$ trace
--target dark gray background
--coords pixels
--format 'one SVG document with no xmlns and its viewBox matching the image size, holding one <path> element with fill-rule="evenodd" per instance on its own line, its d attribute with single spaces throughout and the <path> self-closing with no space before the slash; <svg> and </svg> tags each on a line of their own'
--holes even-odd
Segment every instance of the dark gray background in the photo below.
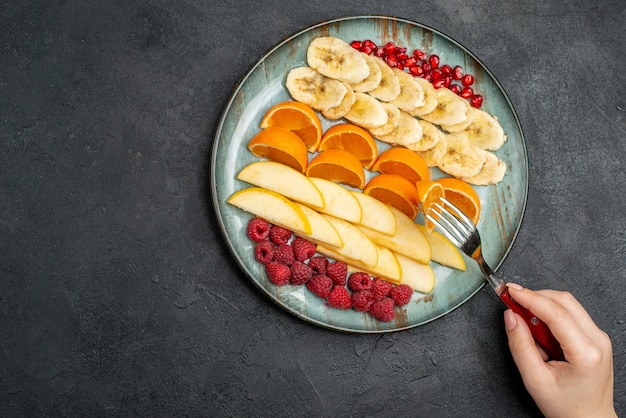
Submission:
<svg viewBox="0 0 626 418">
<path fill-rule="evenodd" d="M 238 81 L 269 48 L 301 29 L 324 20 L 350 15 L 387 14 L 417 21 L 448 34 L 477 55 L 501 82 L 518 112 L 527 142 L 530 170 L 529 204 L 517 242 L 500 271 L 529 287 L 567 289 L 578 298 L 613 339 L 617 411 L 626 415 L 626 313 L 624 307 L 626 220 L 626 76 L 626 3 L 622 1 L 365 1 L 101 1 L 4 1 L 0 9 L 0 416 L 337 416 L 530 417 L 539 413 L 525 391 L 507 348 L 502 321 L 503 308 L 487 288 L 444 318 L 408 331 L 379 335 L 346 335 L 307 324 L 280 309 L 255 289 L 230 256 L 221 237 L 209 195 L 209 155 L 219 117 Z"/>
</svg>

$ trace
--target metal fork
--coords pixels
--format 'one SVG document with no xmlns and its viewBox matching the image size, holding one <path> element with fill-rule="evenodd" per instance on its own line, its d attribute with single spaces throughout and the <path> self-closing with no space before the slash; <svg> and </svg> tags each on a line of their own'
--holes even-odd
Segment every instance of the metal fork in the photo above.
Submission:
<svg viewBox="0 0 626 418">
<path fill-rule="evenodd" d="M 528 325 L 536 342 L 544 349 L 551 360 L 564 360 L 564 356 L 560 345 L 544 322 L 539 319 L 530 311 L 515 302 L 510 296 L 504 280 L 499 277 L 489 266 L 483 258 L 480 234 L 475 224 L 459 209 L 443 197 L 432 205 L 426 214 L 426 218 L 434 224 L 454 245 L 477 262 L 483 274 L 496 293 L 506 306 L 522 317 Z"/>
</svg>

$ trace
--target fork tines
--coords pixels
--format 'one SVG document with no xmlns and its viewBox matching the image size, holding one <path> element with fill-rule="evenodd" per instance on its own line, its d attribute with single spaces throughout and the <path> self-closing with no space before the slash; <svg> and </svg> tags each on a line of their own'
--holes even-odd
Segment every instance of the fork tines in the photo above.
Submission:
<svg viewBox="0 0 626 418">
<path fill-rule="evenodd" d="M 425 217 L 440 229 L 439 230 L 458 247 L 462 246 L 468 236 L 476 230 L 475 224 L 459 209 L 445 198 L 441 197 L 438 202 L 433 203 Z"/>
</svg>

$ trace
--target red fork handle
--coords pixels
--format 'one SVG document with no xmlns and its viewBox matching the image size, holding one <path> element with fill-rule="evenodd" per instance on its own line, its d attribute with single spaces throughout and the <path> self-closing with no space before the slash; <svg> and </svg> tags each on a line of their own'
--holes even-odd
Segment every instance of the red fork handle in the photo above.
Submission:
<svg viewBox="0 0 626 418">
<path fill-rule="evenodd" d="M 551 360 L 565 361 L 563 352 L 559 343 L 555 338 L 546 324 L 538 318 L 529 310 L 520 305 L 512 299 L 506 287 L 499 295 L 500 298 L 508 308 L 522 317 L 530 329 L 535 341 L 545 350 Z"/>
</svg>

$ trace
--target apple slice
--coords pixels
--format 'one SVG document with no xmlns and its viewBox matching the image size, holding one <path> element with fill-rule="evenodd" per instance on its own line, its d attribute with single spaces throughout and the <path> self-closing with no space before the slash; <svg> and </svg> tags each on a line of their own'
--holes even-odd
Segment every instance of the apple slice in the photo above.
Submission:
<svg viewBox="0 0 626 418">
<path fill-rule="evenodd" d="M 362 192 L 352 191 L 351 192 L 357 199 L 361 207 L 362 215 L 360 224 L 366 227 L 380 232 L 385 234 L 392 235 L 396 232 L 396 227 L 397 227 L 395 218 L 388 206 L 379 200 Z"/>
<path fill-rule="evenodd" d="M 350 191 L 337 183 L 329 180 L 315 177 L 309 177 L 309 180 L 315 185 L 322 195 L 325 205 L 322 207 L 318 206 L 312 207 L 320 212 L 354 223 L 358 223 L 361 221 L 362 213 L 361 207 L 358 200 L 353 195 Z"/>
<path fill-rule="evenodd" d="M 431 259 L 431 250 L 429 242 L 419 229 L 416 223 L 404 213 L 390 206 L 388 207 L 394 215 L 396 222 L 396 232 L 392 235 L 384 234 L 378 231 L 359 225 L 357 227 L 374 242 L 390 249 L 397 253 L 407 256 L 425 264 L 429 263 Z"/>
<path fill-rule="evenodd" d="M 250 164 L 243 168 L 236 177 L 238 179 L 259 187 L 274 191 L 292 200 L 303 203 L 310 206 L 320 207 L 324 207 L 324 200 L 320 192 L 307 176 L 296 170 L 284 164 L 272 161 L 258 161 Z"/>
<path fill-rule="evenodd" d="M 319 253 L 337 260 L 345 262 L 352 270 L 362 271 L 374 276 L 383 278 L 385 280 L 398 284 L 400 283 L 401 273 L 400 264 L 392 251 L 384 247 L 376 246 L 378 253 L 378 263 L 374 266 L 368 266 L 361 262 L 347 257 L 328 247 L 321 244 L 317 246 L 317 250 Z"/>
<path fill-rule="evenodd" d="M 344 243 L 337 231 L 327 219 L 319 213 L 307 206 L 298 202 L 294 202 L 302 211 L 309 221 L 311 228 L 311 234 L 298 234 L 316 243 L 322 243 L 338 247 L 343 247 Z"/>
<path fill-rule="evenodd" d="M 351 223 L 342 219 L 326 214 L 322 214 L 336 230 L 344 243 L 343 247 L 339 247 L 329 246 L 330 249 L 350 259 L 358 261 L 369 267 L 375 266 L 378 262 L 378 251 L 374 243 Z"/>
<path fill-rule="evenodd" d="M 466 264 L 462 254 L 457 247 L 444 236 L 436 230 L 431 232 L 423 225 L 417 225 L 429 242 L 431 247 L 432 252 L 431 256 L 432 260 L 442 265 L 454 268 L 462 271 L 466 271 Z"/>
<path fill-rule="evenodd" d="M 250 213 L 265 219 L 271 223 L 282 226 L 288 229 L 306 234 L 311 234 L 311 226 L 308 219 L 300 208 L 296 204 L 285 197 L 275 192 L 266 189 L 255 187 L 243 189 L 232 194 L 228 200 L 228 203 Z"/>
<path fill-rule="evenodd" d="M 400 282 L 408 285 L 415 290 L 424 293 L 428 293 L 433 290 L 435 283 L 435 274 L 430 264 L 421 263 L 413 259 L 397 253 L 395 255 L 400 265 L 401 271 L 402 272 Z"/>
</svg>

